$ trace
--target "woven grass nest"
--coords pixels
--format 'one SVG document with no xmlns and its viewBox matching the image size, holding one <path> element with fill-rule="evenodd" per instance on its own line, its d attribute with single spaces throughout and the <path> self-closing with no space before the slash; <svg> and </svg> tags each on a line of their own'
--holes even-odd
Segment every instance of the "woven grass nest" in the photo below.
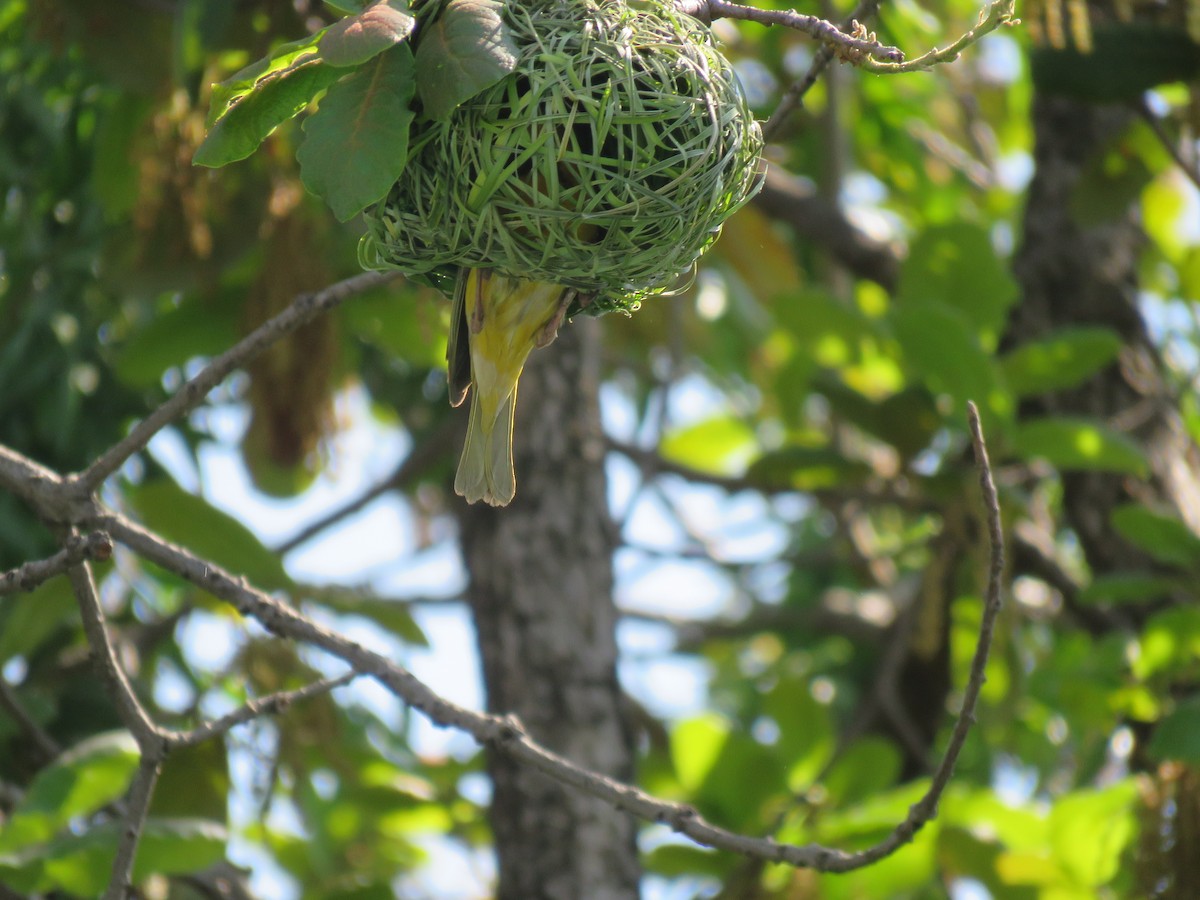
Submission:
<svg viewBox="0 0 1200 900">
<path fill-rule="evenodd" d="M 750 198 L 759 186 L 761 135 L 731 65 L 714 47 L 709 28 L 658 0 L 523 0 L 504 4 L 502 13 L 519 53 L 515 71 L 458 108 L 446 121 L 427 121 L 415 127 L 406 168 L 386 200 L 369 211 L 360 255 L 368 268 L 397 268 L 414 275 L 452 267 L 492 268 L 504 274 L 565 285 L 596 296 L 587 313 L 634 309 L 641 298 L 669 289 L 717 237 L 723 221 Z"/>
</svg>

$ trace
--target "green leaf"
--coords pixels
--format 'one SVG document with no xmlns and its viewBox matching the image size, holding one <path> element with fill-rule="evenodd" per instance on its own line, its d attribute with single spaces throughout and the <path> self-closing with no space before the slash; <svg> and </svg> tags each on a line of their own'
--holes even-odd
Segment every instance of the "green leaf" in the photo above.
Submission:
<svg viewBox="0 0 1200 900">
<path fill-rule="evenodd" d="M 830 796 L 840 807 L 859 802 L 865 808 L 876 802 L 885 790 L 894 783 L 899 773 L 901 760 L 895 744 L 880 737 L 865 737 L 856 741 L 838 755 L 836 760 L 825 776 L 823 784 Z"/>
<path fill-rule="evenodd" d="M 134 868 L 134 878 L 139 880 L 153 873 L 178 874 L 198 871 L 224 859 L 229 834 L 222 823 L 200 819 L 175 819 L 149 818 L 145 824 Z"/>
<path fill-rule="evenodd" d="M 308 64 L 317 58 L 317 45 L 324 32 L 323 30 L 301 39 L 281 45 L 264 58 L 250 64 L 220 83 L 213 85 L 210 110 L 207 125 L 211 126 L 247 95 L 273 80 L 287 76 L 292 69 Z"/>
<path fill-rule="evenodd" d="M 1160 562 L 1186 569 L 1191 569 L 1200 566 L 1200 540 L 1185 523 L 1175 517 L 1161 514 L 1139 504 L 1126 504 L 1115 509 L 1110 516 L 1114 527 L 1122 536 Z"/>
<path fill-rule="evenodd" d="M 227 818 L 227 802 L 231 786 L 226 743 L 223 738 L 214 738 L 195 745 L 173 750 L 166 758 L 156 785 L 150 809 L 150 816 L 161 818 L 197 818 L 220 822 Z"/>
<path fill-rule="evenodd" d="M 410 644 L 420 646 L 428 646 L 428 639 L 412 615 L 411 609 L 405 604 L 385 599 L 367 597 L 352 590 L 340 590 L 332 587 L 321 592 L 312 601 L 340 614 L 362 616 L 373 621 L 390 633 Z"/>
<path fill-rule="evenodd" d="M 65 577 L 57 577 L 46 582 L 28 594 L 5 598 L 4 603 L 0 605 L 0 664 L 15 656 L 31 656 L 46 639 L 64 625 L 78 624 L 76 601 L 69 582 Z"/>
<path fill-rule="evenodd" d="M 267 590 L 288 589 L 293 585 L 277 555 L 265 547 L 249 529 L 236 519 L 210 505 L 207 501 L 184 490 L 173 481 L 164 478 L 126 489 L 128 502 L 149 529 L 205 559 L 214 562 L 237 576 L 245 576 L 257 588 Z"/>
<path fill-rule="evenodd" d="M 766 489 L 779 489 L 814 490 L 862 483 L 871 473 L 870 467 L 861 461 L 849 459 L 834 449 L 790 446 L 764 454 L 751 464 L 746 473 L 747 480 Z"/>
<path fill-rule="evenodd" d="M 1134 812 L 1138 794 L 1135 780 L 1130 778 L 1101 790 L 1083 790 L 1069 794 L 1055 802 L 1050 811 L 1049 833 L 1053 855 L 1063 870 L 1080 886 L 1096 887 L 1106 884 L 1118 874 L 1124 858 L 1124 851 L 1137 832 Z"/>
<path fill-rule="evenodd" d="M 356 15 L 364 10 L 371 0 L 324 0 L 326 5 L 336 12 L 342 15 Z"/>
<path fill-rule="evenodd" d="M 1146 603 L 1158 599 L 1179 589 L 1180 585 L 1177 579 L 1147 573 L 1124 572 L 1114 574 L 1098 576 L 1078 594 L 1077 601 L 1084 605 L 1101 604 Z"/>
<path fill-rule="evenodd" d="M 1200 695 L 1194 695 L 1177 704 L 1174 710 L 1161 719 L 1157 725 L 1147 747 L 1150 757 L 1159 762 L 1170 760 L 1186 763 L 1193 766 L 1200 765 Z"/>
<path fill-rule="evenodd" d="M 409 106 L 413 93 L 414 55 L 403 43 L 382 54 L 332 87 L 323 99 L 317 112 L 304 122 L 305 138 L 297 153 L 305 188 L 324 199 L 340 221 L 347 221 L 369 205 L 383 198 L 399 177 L 406 162 L 410 123 L 414 116 Z"/>
<path fill-rule="evenodd" d="M 665 459 L 700 471 L 730 476 L 740 471 L 757 449 L 757 442 L 750 427 L 739 418 L 723 414 L 667 433 L 659 449 Z"/>
<path fill-rule="evenodd" d="M 729 723 L 715 714 L 708 713 L 683 721 L 676 726 L 671 737 L 671 755 L 680 783 L 691 792 L 697 791 L 708 777 L 730 735 Z"/>
<path fill-rule="evenodd" d="M 92 813 L 123 795 L 138 765 L 137 745 L 127 731 L 101 733 L 87 739 L 64 753 L 37 774 L 0 835 L 0 849 L 11 850 L 48 840 L 74 818 Z"/>
<path fill-rule="evenodd" d="M 961 311 L 934 300 L 915 300 L 894 305 L 890 317 L 893 332 L 901 345 L 905 359 L 916 369 L 932 392 L 947 395 L 954 400 L 956 409 L 965 410 L 966 401 L 974 400 L 985 415 L 999 416 L 1006 420 L 1012 415 L 1011 398 L 998 383 L 994 361 L 982 348 L 977 334 Z"/>
<path fill-rule="evenodd" d="M 1033 396 L 1074 387 L 1113 361 L 1121 349 L 1121 339 L 1111 329 L 1095 327 L 1062 328 L 1039 340 L 1024 344 L 1003 357 L 1000 362 L 1008 387 L 1018 397 Z"/>
<path fill-rule="evenodd" d="M 0 872 L 10 865 L 39 873 L 36 882 L 40 890 L 60 889 L 79 896 L 100 896 L 111 877 L 112 862 L 123 827 L 120 822 L 109 822 L 90 829 L 82 834 L 65 833 L 42 845 L 28 848 L 20 854 L 0 858 Z M 228 835 L 224 827 L 218 823 L 196 820 L 176 820 L 148 818 L 144 824 L 133 871 L 134 879 L 139 881 L 154 873 L 182 874 L 206 868 L 224 857 Z"/>
<path fill-rule="evenodd" d="M 503 4 L 494 0 L 450 0 L 440 17 L 424 32 L 417 50 L 418 90 L 425 114 L 435 119 L 445 119 L 463 102 L 499 81 L 516 69 L 518 51 L 500 14 Z"/>
<path fill-rule="evenodd" d="M 215 356 L 233 344 L 239 336 L 238 323 L 242 312 L 240 296 L 235 304 L 217 304 L 190 300 L 159 314 L 120 345 L 113 368 L 118 378 L 128 385 L 139 388 L 157 386 L 168 368 L 183 365 L 196 357 Z"/>
<path fill-rule="evenodd" d="M 193 164 L 209 167 L 218 167 L 249 157 L 276 127 L 297 115 L 320 93 L 342 77 L 344 72 L 316 58 L 296 65 L 257 85 L 234 104 L 216 121 L 193 156 Z"/>
<path fill-rule="evenodd" d="M 415 28 L 416 18 L 408 13 L 408 4 L 402 0 L 379 0 L 360 13 L 341 20 L 328 27 L 318 45 L 318 50 L 323 61 L 332 66 L 339 67 L 358 66 L 408 38 Z"/>
<path fill-rule="evenodd" d="M 1127 437 L 1098 422 L 1064 417 L 1029 420 L 1018 424 L 1012 436 L 1012 450 L 1023 459 L 1044 459 L 1062 470 L 1092 470 L 1117 472 L 1144 477 L 1147 471 L 1146 461 L 1138 445 Z"/>
<path fill-rule="evenodd" d="M 992 346 L 1005 326 L 1008 310 L 1018 298 L 1018 291 L 1012 276 L 994 248 L 988 232 L 979 226 L 957 222 L 953 224 L 928 228 L 915 241 L 903 266 L 895 303 L 901 309 L 911 302 L 936 301 L 960 312 L 976 333 L 983 337 L 988 347 Z"/>
<path fill-rule="evenodd" d="M 353 304 L 347 304 L 339 310 L 346 332 L 383 349 L 390 355 L 427 368 L 439 368 L 445 365 L 447 328 L 442 316 L 443 304 L 426 302 L 416 291 L 400 291 L 390 285 L 387 290 L 376 290 L 358 297 Z"/>
<path fill-rule="evenodd" d="M 1134 101 L 1147 90 L 1160 84 L 1192 79 L 1200 68 L 1200 48 L 1192 42 L 1184 29 L 1168 23 L 1126 22 L 1109 24 L 1096 22 L 1093 29 L 1093 48 L 1085 53 L 1072 47 L 1062 48 L 1041 47 L 1033 50 L 1031 68 L 1034 83 L 1045 92 L 1067 95 L 1097 102 Z"/>
</svg>

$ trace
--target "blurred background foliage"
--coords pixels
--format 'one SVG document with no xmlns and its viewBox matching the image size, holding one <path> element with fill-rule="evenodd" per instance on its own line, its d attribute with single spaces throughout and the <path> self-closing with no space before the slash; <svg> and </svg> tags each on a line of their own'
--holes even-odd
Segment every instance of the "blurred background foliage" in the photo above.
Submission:
<svg viewBox="0 0 1200 900">
<path fill-rule="evenodd" d="M 848 876 L 820 876 L 696 849 L 649 825 L 643 833 L 648 886 L 663 896 L 818 898 L 1195 896 L 1200 876 L 1200 624 L 1198 515 L 1154 473 L 1196 465 L 1200 203 L 1172 153 L 1182 137 L 1194 171 L 1197 45 L 1169 21 L 1122 8 L 1039 5 L 1035 32 L 1008 28 L 936 72 L 886 78 L 831 68 L 769 144 L 774 189 L 738 214 L 686 290 L 605 322 L 605 409 L 627 636 L 654 647 L 626 652 L 702 671 L 702 701 L 693 709 L 640 695 L 640 782 L 734 830 L 854 848 L 881 838 L 924 791 L 976 638 L 985 555 L 964 424 L 967 399 L 980 403 L 1001 489 L 1012 584 L 975 730 L 938 819 L 892 859 Z M 6 0 L 0 21 L 0 441 L 60 471 L 78 470 L 211 357 L 297 296 L 355 272 L 358 223 L 340 224 L 300 187 L 294 155 L 299 124 L 282 126 L 255 157 L 216 173 L 189 164 L 204 131 L 209 84 L 334 17 L 308 0 Z M 341 897 L 438 896 L 428 880 L 431 838 L 477 851 L 488 846 L 477 757 L 421 751 L 406 711 L 387 716 L 361 695 L 339 691 L 169 761 L 139 864 L 151 896 L 207 896 L 225 855 L 255 867 L 270 896 Z M 454 542 L 448 478 L 457 450 L 442 374 L 447 306 L 433 290 L 401 281 L 357 299 L 280 343 L 209 398 L 213 407 L 245 407 L 248 425 L 234 438 L 258 492 L 294 498 L 337 463 L 346 391 L 363 390 L 378 427 L 403 434 L 412 454 L 387 484 L 413 522 L 412 559 Z M 110 813 L 137 760 L 95 678 L 69 591 L 61 580 L 0 603 L 5 715 L 0 713 L 0 882 L 18 892 L 92 896 L 106 883 L 115 832 Z M 320 661 L 237 622 L 228 607 L 121 553 L 104 572 L 103 594 L 132 677 L 162 721 L 180 722 L 310 680 Z M 1086 106 L 1115 99 L 1141 109 L 1096 142 L 1068 192 L 1067 215 L 1083 232 L 1135 218 L 1144 232 L 1126 280 L 1143 322 L 1124 330 L 1098 315 L 1014 329 L 1027 298 L 1015 273 L 1034 168 L 1034 77 L 1039 91 Z M 126 465 L 107 498 L 151 527 L 270 590 L 287 590 L 323 620 L 424 645 L 416 597 L 382 597 L 367 587 L 299 585 L 282 554 L 211 501 L 221 485 L 181 483 L 154 453 Z M 720 22 L 717 29 L 762 118 L 811 63 L 814 45 L 796 32 Z M 1178 424 L 1184 450 L 1165 462 L 1137 418 L 1047 401 L 1112 382 L 1143 334 L 1161 390 L 1145 413 Z M 971 0 L 895 0 L 870 27 L 914 55 L 970 28 L 979 12 Z M 0 570 L 48 553 L 53 541 L 12 497 L 0 496 Z M 1124 549 L 1103 566 L 1080 528 L 1088 507 L 1064 501 L 1080 476 L 1126 493 L 1089 507 Z M 225 618 L 243 634 L 226 666 L 207 668 L 180 634 L 200 614 Z M 204 408 L 171 430 L 199 473 L 202 447 L 229 441 Z M 41 725 L 52 746 L 32 742 L 14 707 Z M 1094 25 L 1096 56 L 1081 53 L 1078 20 Z M 461 576 L 449 570 L 439 602 L 454 603 Z M 688 590 L 719 597 L 688 616 Z M 646 581 L 670 597 L 639 606 Z"/>
</svg>

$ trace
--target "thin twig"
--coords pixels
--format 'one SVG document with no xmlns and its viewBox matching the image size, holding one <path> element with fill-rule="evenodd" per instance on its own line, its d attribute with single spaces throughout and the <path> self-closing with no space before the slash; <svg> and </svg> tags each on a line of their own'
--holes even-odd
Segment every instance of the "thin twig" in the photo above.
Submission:
<svg viewBox="0 0 1200 900">
<path fill-rule="evenodd" d="M 976 25 L 945 48 L 935 48 L 914 59 L 884 59 L 880 55 L 862 51 L 844 44 L 853 53 L 861 54 L 848 59 L 865 71 L 875 74 L 897 74 L 926 70 L 955 61 L 963 50 L 1002 26 L 1015 25 L 1021 21 L 1015 17 L 1015 0 L 994 0 L 981 11 Z M 828 42 L 820 47 L 806 75 L 789 87 L 763 129 L 764 139 L 769 140 L 775 136 L 783 122 L 800 104 L 804 95 L 815 83 L 820 74 L 838 53 L 841 42 Z M 878 8 L 880 0 L 862 0 L 842 29 L 850 29 L 852 33 L 869 45 L 873 42 L 874 34 L 867 34 L 858 23 L 874 15 Z M 844 30 L 831 26 L 837 34 L 844 34 Z"/>
<path fill-rule="evenodd" d="M 868 57 L 863 59 L 860 64 L 863 70 L 876 74 L 898 74 L 932 69 L 936 66 L 956 61 L 963 50 L 976 43 L 985 36 L 1001 27 L 1020 24 L 1015 14 L 1015 0 L 993 0 L 990 4 L 981 11 L 976 25 L 970 29 L 945 48 L 934 48 L 917 58 L 900 62 L 879 62 Z"/>
<path fill-rule="evenodd" d="M 358 497 L 327 513 L 275 548 L 275 552 L 282 556 L 334 525 L 359 511 L 381 496 L 389 491 L 403 489 L 416 481 L 436 463 L 445 458 L 447 448 L 461 427 L 461 422 L 455 417 L 446 417 L 441 424 L 407 455 L 392 473 L 365 491 Z"/>
<path fill-rule="evenodd" d="M 133 779 L 128 795 L 124 826 L 121 833 L 113 863 L 109 885 L 104 895 L 104 900 L 126 900 L 130 895 L 129 891 L 138 844 L 146 821 L 154 789 L 161 770 L 163 755 L 162 750 L 149 752 L 143 747 L 139 767 Z"/>
<path fill-rule="evenodd" d="M 68 573 L 81 614 L 84 629 L 95 662 L 108 685 L 122 723 L 130 731 L 142 752 L 161 743 L 165 733 L 152 720 L 135 692 L 118 660 L 99 599 L 90 566 L 86 562 L 70 567 Z"/>
<path fill-rule="evenodd" d="M 446 700 L 397 663 L 315 623 L 283 603 L 208 562 L 117 515 L 102 515 L 92 525 L 105 528 L 116 540 L 151 561 L 234 605 L 243 614 L 254 618 L 271 633 L 312 644 L 347 662 L 356 671 L 371 675 L 403 701 L 442 726 L 459 728 L 484 745 L 494 746 L 546 774 L 642 818 L 665 824 L 703 845 L 795 866 L 842 872 L 867 866 L 901 847 L 933 816 L 972 721 L 999 601 L 1002 558 L 998 517 L 986 454 L 980 453 L 981 476 L 990 518 L 995 510 L 996 526 L 988 528 L 992 539 L 993 566 L 980 642 L 964 697 L 963 711 L 929 792 L 887 839 L 864 851 L 850 853 L 816 845 L 797 846 L 735 833 L 709 823 L 692 807 L 660 800 L 636 788 L 582 768 L 530 740 L 516 719 L 475 712 Z M 982 447 L 982 436 L 977 437 L 977 450 Z"/>
<path fill-rule="evenodd" d="M 1164 127 L 1160 118 L 1154 114 L 1146 102 L 1142 100 L 1137 106 L 1137 111 L 1150 128 L 1164 148 L 1172 158 L 1177 166 L 1196 187 L 1200 189 L 1200 170 L 1184 157 L 1177 142 L 1171 138 Z"/>
<path fill-rule="evenodd" d="M 834 24 L 818 17 L 799 13 L 794 10 L 761 9 L 725 0 L 684 0 L 677 5 L 684 13 L 708 22 L 721 18 L 753 22 L 766 26 L 780 25 L 807 34 L 820 41 L 841 57 L 851 61 L 873 58 L 892 63 L 903 63 L 904 55 L 900 49 L 885 45 L 870 37 L 844 31 Z"/>
<path fill-rule="evenodd" d="M 792 83 L 782 96 L 778 105 L 763 127 L 764 140 L 769 141 L 776 135 L 783 123 L 802 103 L 803 97 L 815 84 L 820 75 L 833 59 L 835 54 L 832 46 L 826 43 L 819 47 L 805 76 Z M 853 12 L 843 23 L 842 30 L 852 28 L 855 22 L 867 21 L 877 13 L 881 0 L 860 0 Z"/>
<path fill-rule="evenodd" d="M 315 293 L 300 295 L 282 312 L 268 320 L 224 353 L 213 360 L 166 401 L 136 425 L 128 435 L 100 456 L 83 472 L 77 476 L 77 481 L 89 490 L 94 490 L 106 478 L 115 472 L 133 454 L 143 449 L 158 431 L 202 402 L 205 396 L 227 376 L 283 336 L 354 296 L 398 277 L 397 273 L 366 272 L 333 284 Z"/>
<path fill-rule="evenodd" d="M 59 756 L 62 749 L 54 738 L 39 725 L 29 714 L 20 701 L 11 685 L 0 675 L 0 704 L 25 734 L 45 763 Z"/>
<path fill-rule="evenodd" d="M 65 572 L 68 568 L 85 560 L 103 561 L 111 557 L 112 545 L 107 535 L 97 531 L 84 536 L 74 535 L 69 538 L 61 550 L 46 559 L 31 561 L 17 568 L 0 574 L 0 596 L 30 591 L 46 581 Z"/>
<path fill-rule="evenodd" d="M 294 690 L 277 692 L 249 701 L 238 709 L 220 718 L 203 724 L 186 732 L 174 734 L 170 740 L 170 749 L 193 746 L 259 717 L 278 714 L 295 703 L 326 693 L 349 683 L 359 676 L 359 672 L 351 671 L 335 678 L 324 678 Z"/>
</svg>

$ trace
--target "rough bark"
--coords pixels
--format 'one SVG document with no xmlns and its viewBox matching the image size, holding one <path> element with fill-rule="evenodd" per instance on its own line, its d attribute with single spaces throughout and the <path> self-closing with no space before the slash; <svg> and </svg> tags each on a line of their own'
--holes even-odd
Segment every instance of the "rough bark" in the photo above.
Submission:
<svg viewBox="0 0 1200 900">
<path fill-rule="evenodd" d="M 612 600 L 612 558 L 616 534 L 607 509 L 602 437 L 598 417 L 598 352 L 595 322 L 581 321 L 567 327 L 551 347 L 533 354 L 521 380 L 515 435 L 517 497 L 507 509 L 495 510 L 480 506 L 465 508 L 460 517 L 463 551 L 470 578 L 468 596 L 475 618 L 490 711 L 516 714 L 533 737 L 583 766 L 625 780 L 632 776 L 633 750 L 616 675 L 615 610 Z M 490 815 L 499 864 L 497 896 L 503 900 L 636 898 L 639 879 L 635 824 L 629 817 L 520 765 L 499 753 L 489 751 L 488 766 L 494 789 Z"/>
<path fill-rule="evenodd" d="M 1146 455 L 1151 475 L 1145 481 L 1104 472 L 1063 474 L 1063 515 L 1076 534 L 1094 575 L 1155 568 L 1149 556 L 1123 539 L 1111 525 L 1111 512 L 1121 503 L 1136 502 L 1175 514 L 1200 534 L 1200 453 L 1188 435 L 1137 304 L 1137 265 L 1143 237 L 1133 204 L 1106 222 L 1080 223 L 1071 208 L 1071 194 L 1093 161 L 1130 122 L 1132 113 L 1123 108 L 1094 106 L 1067 99 L 1040 97 L 1034 104 L 1036 174 L 1029 190 L 1024 239 L 1014 266 L 1024 297 L 1012 320 L 1009 338 L 1013 343 L 1036 338 L 1059 326 L 1099 324 L 1117 331 L 1125 345 L 1118 361 L 1077 388 L 1037 398 L 1021 411 L 1029 414 L 1094 416 L 1136 439 Z M 1195 897 L 1200 840 L 1194 817 L 1200 798 L 1194 770 L 1166 763 L 1143 786 L 1143 829 L 1135 867 L 1140 886 L 1163 898 Z M 1135 630 L 1154 607 L 1124 608 L 1099 625 Z M 1154 725 L 1133 722 L 1141 747 Z M 1154 768 L 1137 747 L 1130 763 L 1135 767 Z"/>
<path fill-rule="evenodd" d="M 1098 153 L 1104 153 L 1131 122 L 1132 113 L 1125 108 L 1097 106 L 1068 99 L 1040 97 L 1033 106 L 1036 172 L 1029 190 L 1024 226 L 1025 237 L 1014 265 L 1024 295 L 1010 323 L 1010 339 L 1016 344 L 1065 326 L 1103 325 L 1117 332 L 1125 344 L 1118 361 L 1077 388 L 1040 397 L 1023 408 L 1025 414 L 1096 417 L 1134 438 L 1147 455 L 1151 476 L 1146 482 L 1106 472 L 1064 474 L 1064 509 L 1068 523 L 1075 530 L 1094 573 L 1153 568 L 1147 556 L 1114 532 L 1110 512 L 1121 503 L 1136 502 L 1173 511 L 1200 533 L 1200 458 L 1186 431 L 1138 307 L 1137 264 L 1144 240 L 1134 204 L 1105 221 L 1081 224 L 1072 209 L 1071 196 Z"/>
</svg>

